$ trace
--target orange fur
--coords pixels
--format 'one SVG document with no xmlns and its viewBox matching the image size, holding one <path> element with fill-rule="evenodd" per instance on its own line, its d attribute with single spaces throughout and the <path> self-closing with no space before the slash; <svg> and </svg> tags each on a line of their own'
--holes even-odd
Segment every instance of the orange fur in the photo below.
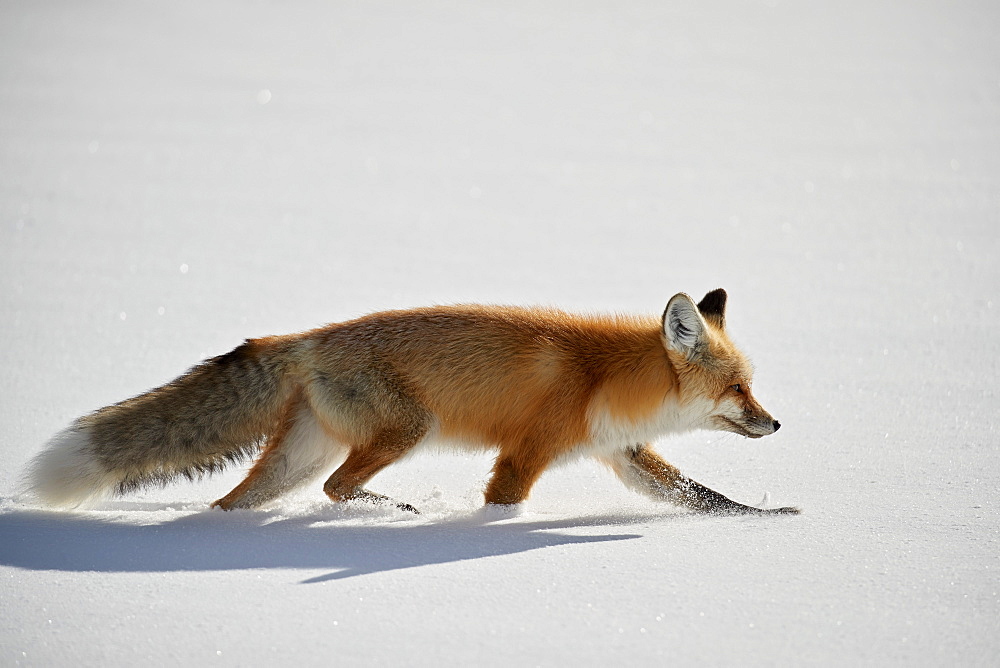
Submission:
<svg viewBox="0 0 1000 668">
<path fill-rule="evenodd" d="M 74 428 L 96 463 L 94 480 L 116 480 L 122 490 L 171 473 L 214 468 L 248 447 L 251 440 L 266 438 L 266 447 L 244 481 L 216 504 L 225 509 L 256 506 L 319 474 L 339 457 L 345 457 L 323 486 L 334 501 L 354 499 L 385 500 L 363 488 L 372 477 L 428 438 L 498 453 L 485 497 L 487 503 L 511 504 L 523 501 L 542 472 L 556 461 L 574 454 L 594 456 L 608 463 L 625 482 L 648 494 L 702 510 L 758 512 L 713 492 L 681 494 L 696 485 L 649 451 L 647 443 L 661 434 L 702 427 L 723 429 L 754 437 L 772 433 L 779 426 L 750 395 L 750 366 L 725 334 L 725 292 L 710 292 L 698 307 L 685 295 L 674 296 L 662 318 L 574 315 L 552 309 L 482 306 L 437 307 L 379 313 L 299 334 L 250 340 L 232 353 L 210 360 L 167 386 L 85 417 Z M 153 439 L 170 444 L 162 460 L 148 455 L 145 444 Z"/>
</svg>

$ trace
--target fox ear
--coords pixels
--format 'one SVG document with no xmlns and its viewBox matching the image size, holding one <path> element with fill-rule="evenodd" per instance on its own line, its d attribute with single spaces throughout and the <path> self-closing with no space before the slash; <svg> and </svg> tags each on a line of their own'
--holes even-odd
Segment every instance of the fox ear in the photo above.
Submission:
<svg viewBox="0 0 1000 668">
<path fill-rule="evenodd" d="M 727 299 L 727 294 L 724 290 L 720 288 L 707 293 L 697 306 L 703 317 L 714 325 L 721 329 L 725 328 L 725 311 Z"/>
<path fill-rule="evenodd" d="M 680 293 L 670 299 L 663 315 L 662 325 L 665 338 L 671 349 L 684 354 L 690 359 L 694 357 L 704 340 L 706 324 L 690 296 Z"/>
</svg>

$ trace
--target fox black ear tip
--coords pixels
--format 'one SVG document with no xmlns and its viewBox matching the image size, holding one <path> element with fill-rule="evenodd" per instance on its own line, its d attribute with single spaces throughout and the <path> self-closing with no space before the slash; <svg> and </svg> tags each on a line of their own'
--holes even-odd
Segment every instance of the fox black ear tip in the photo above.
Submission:
<svg viewBox="0 0 1000 668">
<path fill-rule="evenodd" d="M 721 320 L 725 314 L 727 299 L 727 294 L 725 290 L 720 287 L 707 293 L 697 305 L 700 311 L 706 315 L 719 316 Z"/>
</svg>

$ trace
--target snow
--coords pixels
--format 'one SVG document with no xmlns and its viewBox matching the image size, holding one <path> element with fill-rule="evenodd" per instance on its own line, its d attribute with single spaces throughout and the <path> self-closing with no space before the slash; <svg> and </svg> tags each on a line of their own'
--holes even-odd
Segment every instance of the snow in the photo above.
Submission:
<svg viewBox="0 0 1000 668">
<path fill-rule="evenodd" d="M 1000 655 L 998 387 L 1000 252 L 1000 47 L 994 35 L 1000 13 L 993 3 L 891 2 L 534 3 L 516 2 L 196 3 L 6 3 L 0 10 L 0 303 L 5 324 L 0 356 L 0 453 L 0 663 L 7 665 L 347 664 L 394 665 L 812 664 L 995 665 Z M 755 441 L 702 432 L 662 440 L 656 449 L 689 476 L 741 502 L 801 506 L 800 517 L 696 517 L 636 496 L 594 462 L 572 463 L 544 475 L 519 514 L 497 517 L 478 509 L 490 462 L 485 456 L 421 453 L 379 475 L 370 487 L 421 508 L 423 515 L 364 505 L 332 507 L 314 487 L 260 511 L 211 512 L 206 505 L 239 482 L 240 470 L 108 502 L 95 510 L 59 513 L 39 509 L 18 493 L 22 473 L 47 440 L 78 416 L 171 379 L 200 359 L 229 350 L 247 337 L 295 331 L 385 308 L 459 302 L 543 304 L 585 311 L 659 312 L 676 291 L 697 297 L 720 285 L 730 291 L 729 328 L 756 364 L 755 394 L 782 425 L 780 433 Z"/>
</svg>

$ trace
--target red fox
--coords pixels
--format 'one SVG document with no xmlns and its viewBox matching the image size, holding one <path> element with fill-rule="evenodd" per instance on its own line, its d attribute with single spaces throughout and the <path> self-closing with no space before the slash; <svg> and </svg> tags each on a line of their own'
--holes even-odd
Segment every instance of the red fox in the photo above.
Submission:
<svg viewBox="0 0 1000 668">
<path fill-rule="evenodd" d="M 497 452 L 485 497 L 486 504 L 520 504 L 545 469 L 575 456 L 591 456 L 607 464 L 626 485 L 644 494 L 702 512 L 730 514 L 798 513 L 796 508 L 763 509 L 742 505 L 686 477 L 651 450 L 650 442 L 662 435 L 706 428 L 757 438 L 774 433 L 781 426 L 751 395 L 751 365 L 728 338 L 725 327 L 726 292 L 720 289 L 708 293 L 697 305 L 683 292 L 671 298 L 662 317 L 579 316 L 552 309 L 487 306 L 454 306 L 383 312 L 297 334 L 250 339 L 232 351 L 202 362 L 171 383 L 82 417 L 53 438 L 29 469 L 29 486 L 45 504 L 66 508 L 181 476 L 193 478 L 261 452 L 243 482 L 213 505 L 225 510 L 257 507 L 333 469 L 322 489 L 332 501 L 365 500 L 416 509 L 365 489 L 368 480 L 427 440 Z"/>
</svg>

